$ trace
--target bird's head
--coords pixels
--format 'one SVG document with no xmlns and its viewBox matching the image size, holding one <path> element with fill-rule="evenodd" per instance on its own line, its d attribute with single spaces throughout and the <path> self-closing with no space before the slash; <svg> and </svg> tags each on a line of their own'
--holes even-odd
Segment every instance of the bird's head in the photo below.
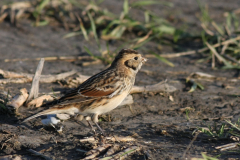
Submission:
<svg viewBox="0 0 240 160">
<path fill-rule="evenodd" d="M 115 59 L 112 64 L 112 66 L 117 66 L 123 69 L 127 69 L 128 70 L 132 73 L 134 73 L 136 74 L 140 69 L 143 63 L 147 61 L 147 59 L 142 57 L 143 56 L 136 51 L 131 49 L 122 49 L 115 58 Z"/>
</svg>

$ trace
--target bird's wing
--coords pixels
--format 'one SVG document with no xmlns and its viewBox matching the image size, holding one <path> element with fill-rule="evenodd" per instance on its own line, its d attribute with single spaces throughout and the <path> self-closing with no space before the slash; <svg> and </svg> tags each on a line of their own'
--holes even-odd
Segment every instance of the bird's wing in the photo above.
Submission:
<svg viewBox="0 0 240 160">
<path fill-rule="evenodd" d="M 96 75 L 93 76 L 80 85 L 79 87 L 71 91 L 62 97 L 61 96 L 60 101 L 65 100 L 77 99 L 79 98 L 80 99 L 88 97 L 90 98 L 108 96 L 110 97 L 116 94 L 123 86 L 123 82 L 119 76 L 117 75 L 116 75 L 115 71 L 107 70 L 105 70 Z"/>
</svg>

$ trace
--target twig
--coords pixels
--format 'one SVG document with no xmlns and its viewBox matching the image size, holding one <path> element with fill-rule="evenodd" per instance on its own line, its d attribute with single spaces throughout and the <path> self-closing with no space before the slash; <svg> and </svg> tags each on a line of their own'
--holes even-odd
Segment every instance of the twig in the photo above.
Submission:
<svg viewBox="0 0 240 160">
<path fill-rule="evenodd" d="M 168 85 L 164 80 L 164 82 L 160 82 L 156 84 L 152 85 L 140 86 L 133 86 L 132 91 L 131 89 L 130 94 L 136 93 L 149 92 L 169 92 L 167 93 L 173 92 L 177 90 L 175 87 Z"/>
<path fill-rule="evenodd" d="M 33 76 L 32 74 L 20 73 L 11 72 L 2 70 L 0 68 L 0 74 L 2 74 L 4 78 L 12 78 L 10 79 L 0 79 L 0 84 L 15 83 L 25 83 L 32 82 Z M 41 75 L 40 82 L 41 83 L 51 83 L 56 81 L 59 80 L 63 79 L 76 73 L 78 72 L 76 71 L 73 70 L 73 71 L 63 73 L 55 75 Z"/>
<path fill-rule="evenodd" d="M 231 140 L 239 142 L 240 140 L 240 138 L 237 136 L 230 136 L 230 138 Z"/>
<path fill-rule="evenodd" d="M 36 98 L 38 97 L 39 89 L 39 82 L 41 74 L 44 64 L 44 58 L 42 58 L 39 63 L 35 73 L 34 77 L 32 81 L 32 83 L 29 95 L 26 101 L 27 104 L 31 99 Z"/>
<path fill-rule="evenodd" d="M 78 72 L 74 70 L 72 70 L 72 71 L 59 74 L 55 75 L 45 75 L 41 76 L 40 82 L 43 83 L 50 83 L 54 82 L 58 80 L 65 79 L 65 78 L 75 74 L 76 73 Z"/>
<path fill-rule="evenodd" d="M 85 66 L 83 67 L 93 65 L 97 64 L 101 64 L 102 62 L 102 61 L 98 59 L 90 62 L 84 62 L 83 61 L 82 66 Z"/>
<path fill-rule="evenodd" d="M 205 43 L 215 56 L 218 58 L 219 62 L 224 62 L 225 66 L 226 65 L 226 61 L 221 57 L 213 46 L 212 46 L 207 42 Z"/>
<path fill-rule="evenodd" d="M 28 150 L 26 150 L 32 153 L 37 156 L 39 156 L 47 160 L 53 160 L 53 159 L 46 156 L 34 150 L 30 149 Z"/>
<path fill-rule="evenodd" d="M 32 81 L 31 79 L 27 78 L 19 78 L 15 79 L 0 79 L 0 84 L 16 83 L 28 83 Z"/>
<path fill-rule="evenodd" d="M 212 53 L 212 61 L 211 66 L 214 70 L 215 66 L 215 55 L 216 54 Z"/>
<path fill-rule="evenodd" d="M 211 30 L 207 29 L 206 25 L 203 23 L 201 23 L 202 28 L 203 28 L 206 33 L 212 36 L 214 36 L 214 34 Z"/>
<path fill-rule="evenodd" d="M 233 148 L 238 147 L 236 146 L 240 143 L 238 142 L 234 142 L 236 143 L 231 143 L 224 145 L 222 145 L 214 148 L 219 149 L 221 150 L 219 151 L 222 151 Z"/>
<path fill-rule="evenodd" d="M 23 105 L 23 104 L 26 100 L 28 96 L 27 90 L 28 89 L 24 88 L 20 90 L 21 94 L 17 95 L 10 101 L 8 105 L 11 106 L 16 110 L 21 106 Z"/>
<path fill-rule="evenodd" d="M 54 57 L 44 57 L 45 61 L 54 61 L 58 60 L 72 62 L 72 61 L 81 60 L 91 60 L 95 59 L 90 56 L 56 56 Z M 5 59 L 4 62 L 10 62 L 25 61 L 38 61 L 42 58 L 25 58 L 23 59 Z"/>
<path fill-rule="evenodd" d="M 134 48 L 138 46 L 138 44 L 139 44 L 147 40 L 152 33 L 152 30 L 150 30 L 145 36 L 139 39 L 136 43 L 137 44 L 133 44 L 128 48 Z"/>
<path fill-rule="evenodd" d="M 93 137 L 85 137 L 84 139 L 80 139 L 80 142 L 90 142 L 95 141 L 95 138 Z"/>
<path fill-rule="evenodd" d="M 223 55 L 228 47 L 230 45 L 228 43 L 224 45 L 220 54 Z"/>
<path fill-rule="evenodd" d="M 102 152 L 107 149 L 112 145 L 110 144 L 104 144 L 95 149 L 91 150 L 86 153 L 87 157 L 86 157 L 82 160 L 93 159 L 94 158 Z"/>
<path fill-rule="evenodd" d="M 209 49 L 206 47 L 201 49 L 200 49 L 196 51 L 196 50 L 184 52 L 174 53 L 164 54 L 159 55 L 164 58 L 174 58 L 182 56 L 190 55 L 198 53 L 201 53 L 206 51 Z M 157 56 L 150 54 L 145 55 L 146 58 L 154 58 Z"/>
<path fill-rule="evenodd" d="M 174 58 L 182 56 L 190 55 L 198 53 L 201 53 L 206 51 L 210 49 L 208 47 L 204 47 L 204 48 L 198 50 L 194 50 L 185 52 L 173 53 L 166 54 L 162 54 L 159 56 L 166 58 Z M 217 43 L 211 46 L 215 48 L 220 46 L 223 45 L 232 43 L 238 40 L 240 40 L 240 36 L 233 38 L 220 43 Z M 144 55 L 148 58 L 155 58 L 155 56 L 151 54 L 147 55 Z"/>
<path fill-rule="evenodd" d="M 234 58 L 228 55 L 224 54 L 222 56 L 227 59 L 238 64 L 239 66 L 240 64 L 240 62 L 239 62 Z"/>
<path fill-rule="evenodd" d="M 0 17 L 0 24 L 8 15 L 8 13 L 4 12 L 6 13 L 3 13 Z"/>
<path fill-rule="evenodd" d="M 217 80 L 225 80 L 228 78 L 224 77 L 216 77 L 216 76 L 201 72 L 194 72 L 190 74 L 187 78 L 187 79 L 202 80 L 212 81 Z"/>
<path fill-rule="evenodd" d="M 118 144 L 114 144 L 106 153 L 104 156 L 105 157 L 113 155 L 114 153 L 120 149 L 120 145 Z"/>
<path fill-rule="evenodd" d="M 134 153 L 135 153 L 135 152 L 140 150 L 140 147 L 136 146 L 132 146 L 128 148 L 121 152 L 117 153 L 117 154 L 112 156 L 112 159 L 119 159 L 124 160 L 122 159 L 128 158 L 126 157 Z"/>
<path fill-rule="evenodd" d="M 124 137 L 120 137 L 122 136 L 118 137 L 120 136 L 116 136 L 112 137 L 106 137 L 107 140 L 110 140 L 114 142 L 117 141 L 125 142 L 130 141 L 136 141 L 136 139 L 130 136 Z"/>
<path fill-rule="evenodd" d="M 4 78 L 29 78 L 29 79 L 33 77 L 33 74 L 19 73 L 9 71 L 5 71 L 0 69 L 0 74 L 3 75 Z"/>
<path fill-rule="evenodd" d="M 194 137 L 189 144 L 187 148 L 184 152 L 182 159 L 185 159 L 186 155 L 186 154 L 192 145 L 193 143 L 196 139 L 199 133 L 197 132 Z"/>
<path fill-rule="evenodd" d="M 54 95 L 52 96 L 56 98 L 56 94 L 60 94 L 62 92 L 60 91 L 51 91 L 53 92 L 49 92 L 45 93 L 47 92 L 43 92 L 40 94 L 50 95 Z"/>
<path fill-rule="evenodd" d="M 49 95 L 45 95 L 41 96 L 37 98 L 34 99 L 28 103 L 27 104 L 26 106 L 28 107 L 31 106 L 40 107 L 43 103 L 45 101 L 52 101 L 53 99 L 53 97 Z"/>
<path fill-rule="evenodd" d="M 231 36 L 231 32 L 227 25 L 224 25 L 225 30 L 228 36 L 230 37 Z"/>
<path fill-rule="evenodd" d="M 223 30 L 213 21 L 212 20 L 212 24 L 214 28 L 218 31 L 220 35 L 224 35 Z"/>
</svg>

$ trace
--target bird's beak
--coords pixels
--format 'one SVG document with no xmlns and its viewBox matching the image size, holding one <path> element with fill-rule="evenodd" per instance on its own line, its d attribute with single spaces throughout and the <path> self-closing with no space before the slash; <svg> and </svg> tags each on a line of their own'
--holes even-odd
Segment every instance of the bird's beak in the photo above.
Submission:
<svg viewBox="0 0 240 160">
<path fill-rule="evenodd" d="M 143 57 L 142 56 L 142 61 L 143 63 L 147 61 L 147 59 Z"/>
</svg>

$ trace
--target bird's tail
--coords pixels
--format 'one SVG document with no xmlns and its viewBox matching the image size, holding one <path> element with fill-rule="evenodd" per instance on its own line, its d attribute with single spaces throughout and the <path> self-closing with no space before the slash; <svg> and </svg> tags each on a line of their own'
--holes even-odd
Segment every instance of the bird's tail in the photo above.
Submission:
<svg viewBox="0 0 240 160">
<path fill-rule="evenodd" d="M 64 106 L 59 107 L 61 106 L 57 107 L 56 107 L 45 110 L 36 114 L 25 119 L 22 123 L 23 123 L 37 117 L 44 115 L 55 114 L 61 113 L 65 113 L 74 114 L 72 113 L 76 112 L 76 108 L 69 107 L 67 106 L 62 107 Z"/>
</svg>

